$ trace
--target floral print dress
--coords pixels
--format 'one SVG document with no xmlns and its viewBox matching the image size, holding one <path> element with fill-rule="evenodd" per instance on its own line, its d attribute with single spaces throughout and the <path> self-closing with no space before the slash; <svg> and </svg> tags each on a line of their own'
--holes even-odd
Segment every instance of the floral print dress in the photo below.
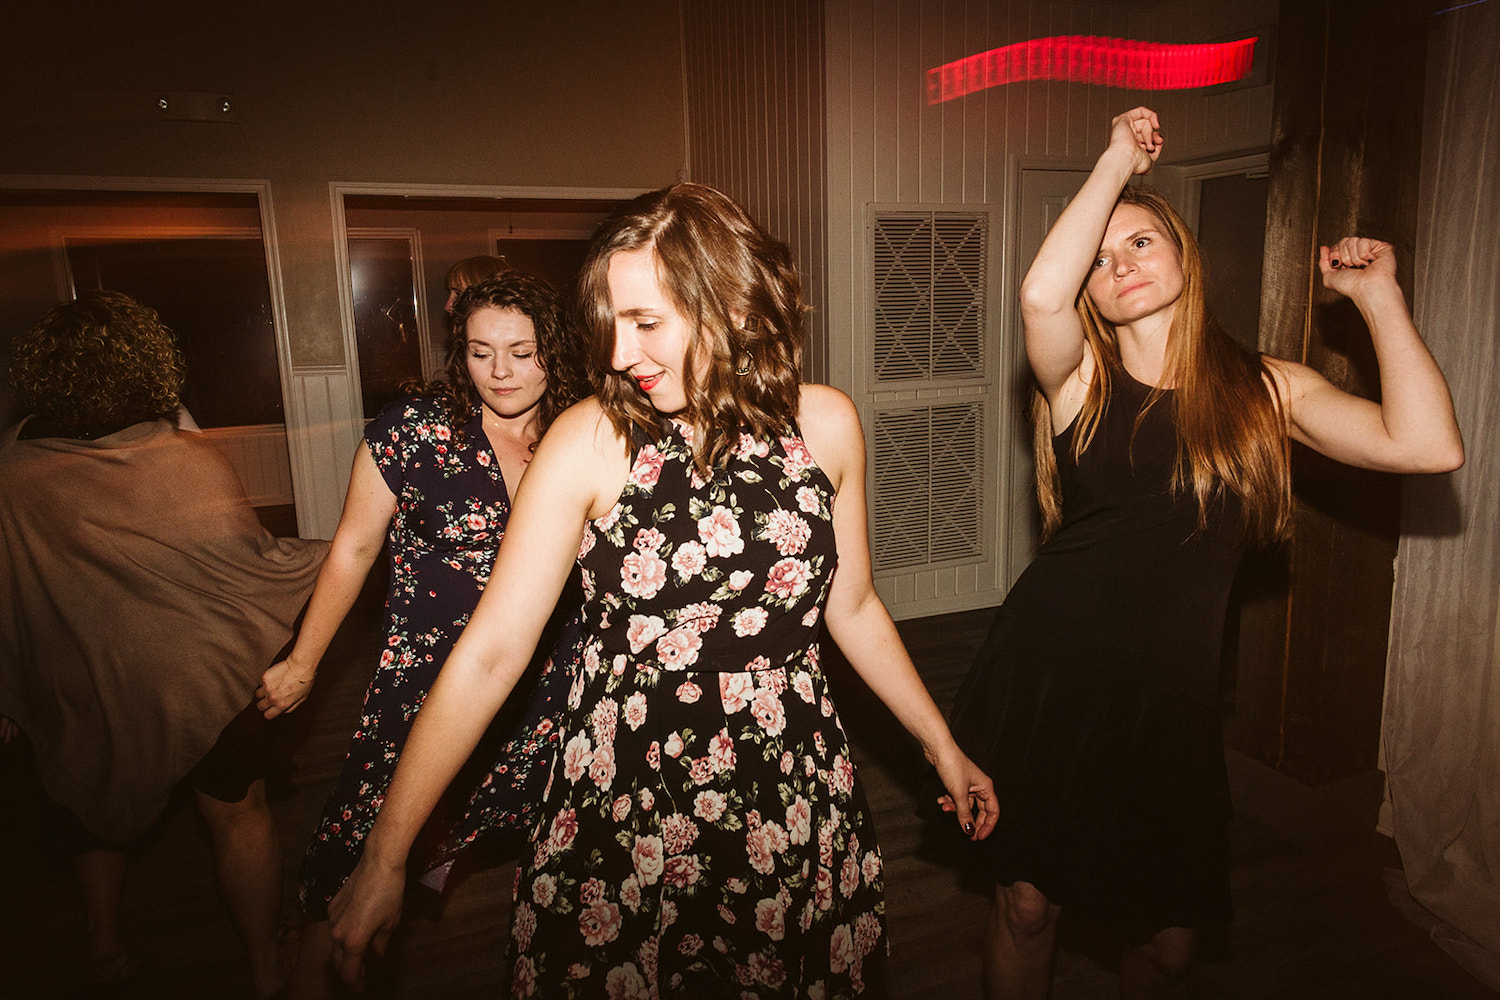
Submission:
<svg viewBox="0 0 1500 1000">
<path fill-rule="evenodd" d="M 727 467 L 701 479 L 692 466 L 690 430 L 670 424 L 660 441 L 639 446 L 627 484 L 613 510 L 587 526 L 580 551 L 589 635 L 563 718 L 565 746 L 555 766 L 531 855 L 517 874 L 512 992 L 519 997 L 846 997 L 861 992 L 866 961 L 885 934 L 881 860 L 846 738 L 829 695 L 819 657 L 820 618 L 836 561 L 830 483 L 794 433 L 768 441 L 743 436 Z"/>
<path fill-rule="evenodd" d="M 390 579 L 386 605 L 388 634 L 343 766 L 304 858 L 299 891 L 305 913 L 324 920 L 328 903 L 352 871 L 383 799 L 415 716 L 475 606 L 492 569 L 510 512 L 510 499 L 477 410 L 465 426 L 462 445 L 436 400 L 420 397 L 392 402 L 366 427 L 365 442 L 398 504 L 388 532 Z M 522 688 L 503 710 L 427 825 L 413 853 L 413 864 L 431 869 L 451 859 L 455 851 L 490 830 L 526 830 L 533 824 L 559 740 L 558 718 L 581 649 L 580 592 L 574 587 L 564 594 Z"/>
</svg>

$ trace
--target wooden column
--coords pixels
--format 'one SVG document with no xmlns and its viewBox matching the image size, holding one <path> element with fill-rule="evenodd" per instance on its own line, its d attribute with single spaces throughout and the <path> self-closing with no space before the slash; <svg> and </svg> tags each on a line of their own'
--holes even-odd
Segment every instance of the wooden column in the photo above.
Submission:
<svg viewBox="0 0 1500 1000">
<path fill-rule="evenodd" d="M 1326 0 L 1282 0 L 1279 13 L 1260 347 L 1269 354 L 1310 364 L 1347 391 L 1379 399 L 1378 376 L 1367 328 L 1348 300 L 1330 302 L 1317 274 L 1318 247 L 1346 235 L 1368 235 L 1394 244 L 1401 282 L 1411 302 L 1428 11 L 1413 0 L 1370 0 L 1355 4 Z M 1249 559 L 1243 579 L 1236 656 L 1237 687 L 1230 746 L 1312 786 L 1370 771 L 1375 767 L 1381 716 L 1399 503 L 1399 478 L 1349 469 L 1294 445 L 1293 472 L 1297 503 L 1295 537 L 1285 548 Z"/>
</svg>

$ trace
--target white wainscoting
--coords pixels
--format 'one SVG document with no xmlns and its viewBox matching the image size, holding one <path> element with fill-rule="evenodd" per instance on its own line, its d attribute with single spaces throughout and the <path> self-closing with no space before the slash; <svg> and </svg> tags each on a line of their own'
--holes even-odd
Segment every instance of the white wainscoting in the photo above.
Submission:
<svg viewBox="0 0 1500 1000">
<path fill-rule="evenodd" d="M 203 436 L 213 442 L 236 470 L 252 506 L 272 506 L 293 504 L 294 495 L 285 424 L 254 425 L 203 429 Z"/>
</svg>

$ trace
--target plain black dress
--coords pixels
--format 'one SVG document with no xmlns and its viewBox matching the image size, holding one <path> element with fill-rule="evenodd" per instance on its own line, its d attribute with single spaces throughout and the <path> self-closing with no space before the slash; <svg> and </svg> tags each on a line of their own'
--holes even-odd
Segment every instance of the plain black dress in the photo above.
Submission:
<svg viewBox="0 0 1500 1000">
<path fill-rule="evenodd" d="M 1227 823 L 1230 812 L 1220 721 L 1220 663 L 1225 607 L 1239 558 L 1235 535 L 1239 508 L 1232 502 L 1211 508 L 1208 529 L 1199 532 L 1193 495 L 1174 496 L 1170 484 L 1177 450 L 1169 390 L 1135 423 L 1151 390 L 1116 368 L 1108 407 L 1092 441 L 1076 464 L 1072 457 L 1073 425 L 1053 439 L 1062 490 L 1062 523 L 1009 593 L 956 701 L 953 729 L 961 745 L 995 780 L 1001 818 L 993 835 L 977 847 L 996 882 L 1030 881 L 1055 903 L 1149 934 L 1168 926 L 1203 927 L 1230 917 Z"/>
</svg>

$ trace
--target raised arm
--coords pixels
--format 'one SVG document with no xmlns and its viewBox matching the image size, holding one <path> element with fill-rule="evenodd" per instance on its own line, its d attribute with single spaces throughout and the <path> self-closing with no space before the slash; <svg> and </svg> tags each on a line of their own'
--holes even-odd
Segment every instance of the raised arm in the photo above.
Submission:
<svg viewBox="0 0 1500 1000">
<path fill-rule="evenodd" d="M 810 453 L 833 482 L 837 492 L 833 515 L 838 557 L 824 618 L 826 629 L 861 678 L 919 742 L 928 761 L 934 765 L 955 806 L 958 821 L 973 839 L 982 839 L 992 830 L 998 814 L 991 780 L 958 748 L 941 714 L 921 680 L 886 609 L 874 590 L 867 535 L 865 484 L 865 446 L 856 410 L 848 397 L 830 387 L 811 385 L 802 387 L 799 419 Z"/>
<path fill-rule="evenodd" d="M 321 569 L 291 653 L 265 671 L 255 693 L 257 706 L 268 719 L 296 709 L 309 693 L 324 654 L 359 593 L 380 550 L 396 506 L 396 498 L 384 480 L 368 448 L 362 442 L 355 457 L 344 507 L 328 556 Z"/>
<path fill-rule="evenodd" d="M 615 500 L 628 471 L 624 449 L 591 399 L 564 412 L 544 436 L 518 489 L 493 572 L 474 613 L 444 664 L 415 722 L 358 866 L 330 905 L 335 963 L 345 982 L 357 987 L 362 983 L 364 954 L 371 945 L 381 954 L 399 918 L 407 856 L 417 832 L 524 671 L 575 562 L 586 519 L 602 515 Z"/>
<path fill-rule="evenodd" d="M 1304 365 L 1272 358 L 1267 359 L 1285 403 L 1290 436 L 1326 456 L 1357 467 L 1399 473 L 1448 472 L 1464 464 L 1464 448 L 1447 383 L 1413 323 L 1397 280 L 1394 253 L 1389 244 L 1361 237 L 1346 237 L 1332 247 L 1320 247 L 1320 269 L 1325 287 L 1352 300 L 1369 326 L 1379 370 L 1381 400 L 1377 403 L 1336 388 L 1320 374 Z"/>
<path fill-rule="evenodd" d="M 1044 395 L 1056 410 L 1059 395 L 1085 362 L 1084 332 L 1073 306 L 1090 272 L 1116 202 L 1129 177 L 1150 172 L 1164 145 L 1156 113 L 1141 106 L 1112 119 L 1109 143 L 1082 187 L 1069 203 L 1047 235 L 1021 285 L 1021 305 L 1026 350 L 1032 370 Z"/>
</svg>

